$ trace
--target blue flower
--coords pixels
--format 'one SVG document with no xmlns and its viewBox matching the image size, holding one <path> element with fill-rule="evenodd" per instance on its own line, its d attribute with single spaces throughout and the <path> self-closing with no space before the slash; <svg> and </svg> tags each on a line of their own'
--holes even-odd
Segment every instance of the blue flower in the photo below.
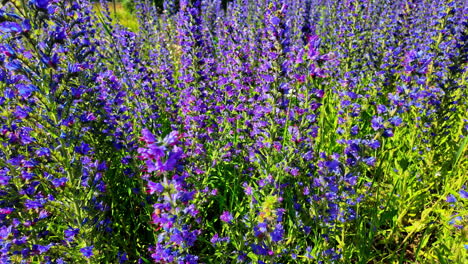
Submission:
<svg viewBox="0 0 468 264">
<path fill-rule="evenodd" d="M 69 227 L 71 228 L 66 229 L 64 232 L 65 237 L 67 241 L 69 241 L 73 240 L 75 236 L 79 233 L 80 229 L 79 228 L 75 228 Z"/>
<path fill-rule="evenodd" d="M 21 84 L 17 84 L 16 87 L 18 90 L 19 95 L 26 98 L 30 96 L 33 92 L 38 90 L 36 86 L 29 84 L 30 85 Z"/>
<path fill-rule="evenodd" d="M 263 245 L 251 244 L 251 248 L 254 254 L 259 255 L 264 255 L 264 256 L 268 255 L 268 250 L 267 248 L 262 246 Z"/>
<path fill-rule="evenodd" d="M 0 239 L 2 240 L 6 240 L 10 235 L 12 231 L 12 226 L 7 226 L 9 227 L 3 226 L 0 229 Z"/>
<path fill-rule="evenodd" d="M 119 262 L 120 264 L 124 263 L 128 261 L 127 253 L 125 252 L 121 253 L 120 251 L 117 256 L 119 260 Z"/>
<path fill-rule="evenodd" d="M 49 157 L 51 153 L 49 148 L 42 147 L 40 148 L 35 152 L 38 157 Z"/>
<path fill-rule="evenodd" d="M 142 135 L 141 140 L 148 144 L 151 144 L 156 142 L 156 138 L 155 137 L 148 129 L 144 128 L 141 133 L 142 133 Z"/>
<path fill-rule="evenodd" d="M 219 241 L 219 236 L 216 232 L 210 240 L 210 242 L 214 245 L 218 243 Z"/>
<path fill-rule="evenodd" d="M 12 60 L 14 61 L 11 61 L 5 65 L 5 68 L 11 71 L 15 71 L 22 70 L 23 68 L 21 63 L 17 60 Z M 0 32 L 1 30 L 1 24 L 0 26 Z"/>
<path fill-rule="evenodd" d="M 75 147 L 75 151 L 80 154 L 85 155 L 87 155 L 91 149 L 89 144 L 83 143 L 81 143 L 81 145 Z"/>
<path fill-rule="evenodd" d="M 389 120 L 391 124 L 395 126 L 399 126 L 401 125 L 403 121 L 402 120 L 399 116 L 395 116 L 391 118 L 389 119 L 391 120 Z"/>
<path fill-rule="evenodd" d="M 375 131 L 385 128 L 383 124 L 384 121 L 382 117 L 378 116 L 374 116 L 372 120 L 371 121 L 371 126 Z"/>
<path fill-rule="evenodd" d="M 30 4 L 34 5 L 37 9 L 44 10 L 44 11 L 47 10 L 49 4 L 49 0 L 31 0 L 30 3 Z"/>
<path fill-rule="evenodd" d="M 155 192 L 160 193 L 164 190 L 164 186 L 160 183 L 153 182 L 148 180 L 148 184 L 147 186 L 148 190 L 147 190 L 149 194 L 154 194 Z"/>
<path fill-rule="evenodd" d="M 449 223 L 451 225 L 455 225 L 461 222 L 463 219 L 461 216 L 456 216 L 450 220 Z"/>
<path fill-rule="evenodd" d="M 94 246 L 90 246 L 88 247 L 84 247 L 80 249 L 80 251 L 84 257 L 89 258 L 94 255 L 93 250 Z"/>
<path fill-rule="evenodd" d="M 450 194 L 449 194 L 446 199 L 447 202 L 449 203 L 453 203 L 457 202 L 457 200 L 454 195 Z"/>
<path fill-rule="evenodd" d="M 255 236 L 257 236 L 258 237 L 262 235 L 262 234 L 267 232 L 268 224 L 264 222 L 259 223 L 256 227 L 255 225 L 254 230 Z"/>
<path fill-rule="evenodd" d="M 15 22 L 11 22 L 7 21 L 6 22 L 0 23 L 0 32 L 7 33 L 18 33 L 22 31 L 22 29 L 21 25 Z"/>
<path fill-rule="evenodd" d="M 50 244 L 45 246 L 41 245 L 33 245 L 33 251 L 37 251 L 40 254 L 46 253 L 52 246 L 52 244 Z"/>
<path fill-rule="evenodd" d="M 459 193 L 460 197 L 463 199 L 468 199 L 468 192 L 464 190 L 460 190 Z"/>
<path fill-rule="evenodd" d="M 283 239 L 284 233 L 284 229 L 282 225 L 280 223 L 276 225 L 275 229 L 271 234 L 272 241 L 277 242 L 281 241 Z"/>
</svg>

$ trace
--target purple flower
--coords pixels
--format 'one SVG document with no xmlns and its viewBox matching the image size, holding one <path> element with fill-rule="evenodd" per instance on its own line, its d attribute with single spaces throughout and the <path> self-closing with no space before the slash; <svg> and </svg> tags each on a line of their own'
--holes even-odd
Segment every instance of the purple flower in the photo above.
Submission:
<svg viewBox="0 0 468 264">
<path fill-rule="evenodd" d="M 168 146 L 173 146 L 178 143 L 179 134 L 178 131 L 173 131 L 165 137 L 163 141 L 164 144 Z"/>
<path fill-rule="evenodd" d="M 379 141 L 377 140 L 372 140 L 367 143 L 367 144 L 370 148 L 374 149 L 378 149 L 381 145 Z"/>
<path fill-rule="evenodd" d="M 176 150 L 175 151 L 171 151 L 169 154 L 169 156 L 165 163 L 163 168 L 164 168 L 165 171 L 171 171 L 175 169 L 176 165 L 182 154 L 182 151 Z"/>
<path fill-rule="evenodd" d="M 214 244 L 218 243 L 219 241 L 219 237 L 218 233 L 215 233 L 211 239 L 210 240 L 211 243 Z"/>
<path fill-rule="evenodd" d="M 369 158 L 364 158 L 363 162 L 364 161 L 368 166 L 374 166 L 376 161 L 376 158 L 374 157 L 367 157 Z"/>
<path fill-rule="evenodd" d="M 33 245 L 33 251 L 35 251 L 39 253 L 40 254 L 46 253 L 52 246 L 52 244 L 50 244 L 45 246 L 41 245 Z"/>
<path fill-rule="evenodd" d="M 47 218 L 50 214 L 51 213 L 45 210 L 41 210 L 39 213 L 39 219 L 43 219 Z"/>
<path fill-rule="evenodd" d="M 5 240 L 9 237 L 12 231 L 12 226 L 7 226 L 9 227 L 3 226 L 0 229 L 0 239 Z"/>
<path fill-rule="evenodd" d="M 273 16 L 271 19 L 271 23 L 274 25 L 279 25 L 281 21 L 277 16 Z"/>
<path fill-rule="evenodd" d="M 164 186 L 162 184 L 150 181 L 151 180 L 148 180 L 147 191 L 150 194 L 154 194 L 155 192 L 160 193 L 164 191 Z"/>
<path fill-rule="evenodd" d="M 232 223 L 233 218 L 232 214 L 228 211 L 224 211 L 220 217 L 220 219 L 224 222 L 228 223 Z"/>
<path fill-rule="evenodd" d="M 188 202 L 189 201 L 193 200 L 194 194 L 195 196 L 196 191 L 193 191 L 189 192 L 180 192 L 176 195 L 178 196 L 178 200 L 184 203 Z"/>
<path fill-rule="evenodd" d="M 284 235 L 284 229 L 281 223 L 279 223 L 275 226 L 275 230 L 271 233 L 271 237 L 273 242 L 278 242 L 282 240 Z"/>
<path fill-rule="evenodd" d="M 146 160 L 147 171 L 150 173 L 156 171 L 162 171 L 163 165 L 161 161 L 159 159 L 155 161 L 151 160 L 147 159 L 149 160 Z"/>
<path fill-rule="evenodd" d="M 93 252 L 93 250 L 94 246 L 90 246 L 88 247 L 84 247 L 80 249 L 80 251 L 84 257 L 89 258 L 94 255 Z"/>
<path fill-rule="evenodd" d="M 13 208 L 8 207 L 6 208 L 0 208 L 0 214 L 1 214 L 5 215 L 10 214 L 14 211 L 16 210 Z"/>
<path fill-rule="evenodd" d="M 245 182 L 242 185 L 242 186 L 244 189 L 244 193 L 249 196 L 253 194 L 253 190 L 251 186 L 247 184 L 249 183 Z"/>
<path fill-rule="evenodd" d="M 5 65 L 5 68 L 11 71 L 17 71 L 23 69 L 21 62 L 18 61 L 18 60 L 15 60 L 11 61 Z M 1 32 L 1 28 L 0 26 L 0 30 Z"/>
<path fill-rule="evenodd" d="M 60 56 L 59 58 L 58 54 L 55 54 L 51 57 L 47 57 L 49 56 L 43 55 L 40 58 L 40 59 L 44 64 L 50 67 L 55 69 L 59 63 L 60 61 Z"/>
<path fill-rule="evenodd" d="M 61 177 L 63 178 L 56 178 L 51 181 L 51 182 L 55 188 L 64 187 L 66 183 L 69 180 L 65 177 Z"/>
<path fill-rule="evenodd" d="M 383 118 L 379 116 L 374 116 L 372 120 L 371 121 L 371 126 L 374 130 L 375 131 L 379 130 L 384 128 L 383 122 Z"/>
<path fill-rule="evenodd" d="M 144 128 L 143 130 L 142 128 L 142 135 L 141 140 L 145 142 L 147 144 L 152 144 L 156 142 L 156 138 L 155 137 L 148 129 Z"/>
<path fill-rule="evenodd" d="M 449 224 L 454 226 L 457 227 L 461 227 L 457 224 L 459 223 L 464 219 L 460 216 L 458 215 L 454 217 L 449 221 Z"/>
<path fill-rule="evenodd" d="M 251 248 L 254 254 L 259 255 L 264 255 L 264 256 L 268 255 L 269 251 L 267 247 L 265 246 L 254 244 L 253 245 L 252 243 Z"/>
<path fill-rule="evenodd" d="M 401 125 L 403 121 L 402 120 L 399 116 L 395 116 L 391 118 L 389 119 L 391 120 L 389 120 L 392 125 L 395 126 L 399 126 Z"/>
<path fill-rule="evenodd" d="M 38 90 L 39 89 L 35 86 L 30 84 L 29 85 L 21 84 L 17 84 L 16 87 L 18 90 L 19 95 L 25 98 L 26 98 L 30 97 L 33 92 Z"/>
<path fill-rule="evenodd" d="M 21 25 L 15 22 L 11 22 L 7 21 L 7 22 L 0 23 L 0 32 L 7 33 L 18 33 L 22 31 L 22 29 Z"/>
<path fill-rule="evenodd" d="M 181 231 L 176 229 L 173 235 L 171 235 L 170 240 L 175 243 L 179 245 L 181 245 L 185 244 L 188 246 L 193 246 L 193 245 L 197 239 L 197 235 L 199 234 L 199 230 L 191 231 L 184 229 Z"/>
<path fill-rule="evenodd" d="M 345 181 L 352 186 L 356 185 L 358 178 L 358 177 L 353 175 L 352 173 L 348 173 L 346 176 Z"/>
<path fill-rule="evenodd" d="M 351 132 L 350 130 L 351 135 L 355 136 L 356 135 L 359 133 L 359 127 L 360 126 L 356 125 L 352 127 L 351 128 Z"/>
<path fill-rule="evenodd" d="M 340 162 L 339 162 L 335 160 L 330 160 L 332 161 L 327 161 L 325 162 L 325 166 L 327 167 L 329 171 L 337 173 L 340 173 L 341 169 L 340 168 Z"/>
<path fill-rule="evenodd" d="M 49 157 L 51 152 L 50 153 L 50 149 L 43 147 L 39 148 L 41 149 L 36 150 L 36 152 L 35 152 L 38 157 Z"/>
<path fill-rule="evenodd" d="M 8 185 L 11 178 L 10 176 L 0 174 L 0 186 L 4 185 L 2 186 L 4 186 Z"/>
<path fill-rule="evenodd" d="M 268 224 L 266 222 L 263 222 L 259 223 L 256 227 L 255 225 L 254 230 L 255 236 L 257 236 L 258 237 L 262 235 L 262 234 L 267 232 Z"/>
<path fill-rule="evenodd" d="M 160 146 L 154 143 L 148 145 L 148 148 L 140 148 L 139 147 L 138 152 L 141 156 L 141 158 L 146 159 L 151 159 L 156 160 L 154 159 L 159 159 L 165 155 L 166 148 L 164 146 Z"/>
<path fill-rule="evenodd" d="M 2 53 L 6 56 L 8 57 L 12 57 L 16 56 L 16 52 L 10 45 L 6 44 L 1 46 L 0 47 L 0 53 Z"/>
<path fill-rule="evenodd" d="M 382 135 L 385 137 L 393 137 L 394 134 L 392 129 L 385 129 Z"/>
<path fill-rule="evenodd" d="M 269 75 L 261 74 L 261 76 L 265 82 L 269 83 L 274 82 L 275 78 L 273 76 Z"/>
<path fill-rule="evenodd" d="M 81 143 L 81 145 L 75 147 L 75 151 L 80 154 L 85 155 L 87 155 L 91 149 L 90 145 L 85 143 Z"/>
<path fill-rule="evenodd" d="M 292 174 L 290 175 L 297 176 L 299 175 L 299 169 L 297 168 L 291 168 L 290 173 Z"/>
<path fill-rule="evenodd" d="M 387 107 L 384 105 L 379 105 L 378 104 L 377 109 L 378 114 L 386 113 L 387 111 Z"/>
<path fill-rule="evenodd" d="M 24 207 L 25 205 L 26 209 L 31 210 L 42 208 L 44 203 L 43 202 L 42 200 L 34 200 L 26 199 L 24 203 Z"/>
<path fill-rule="evenodd" d="M 127 253 L 125 252 L 121 253 L 120 251 L 117 255 L 120 264 L 124 263 L 128 261 Z"/>
<path fill-rule="evenodd" d="M 38 9 L 45 10 L 43 11 L 47 10 L 49 4 L 49 0 L 31 0 L 30 3 L 36 7 Z"/>
<path fill-rule="evenodd" d="M 449 203 L 453 203 L 457 202 L 457 201 L 454 195 L 450 194 L 449 194 L 446 199 L 447 202 Z"/>
<path fill-rule="evenodd" d="M 32 26 L 29 19 L 24 19 L 21 25 L 22 25 L 23 29 L 22 27 L 22 31 L 23 33 L 27 33 L 31 30 Z"/>
<path fill-rule="evenodd" d="M 463 199 L 468 199 L 468 192 L 464 190 L 460 190 L 459 193 L 460 197 Z"/>
</svg>

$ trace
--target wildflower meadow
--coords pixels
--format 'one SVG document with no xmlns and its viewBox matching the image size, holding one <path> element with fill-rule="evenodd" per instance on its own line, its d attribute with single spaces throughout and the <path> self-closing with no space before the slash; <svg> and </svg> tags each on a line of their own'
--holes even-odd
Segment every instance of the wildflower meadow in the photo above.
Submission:
<svg viewBox="0 0 468 264">
<path fill-rule="evenodd" d="M 84 0 L 0 0 L 0 264 L 88 264 L 115 263 L 208 264 L 369 263 L 468 263 L 468 3 L 463 0 L 204 0 L 100 2 Z"/>
</svg>

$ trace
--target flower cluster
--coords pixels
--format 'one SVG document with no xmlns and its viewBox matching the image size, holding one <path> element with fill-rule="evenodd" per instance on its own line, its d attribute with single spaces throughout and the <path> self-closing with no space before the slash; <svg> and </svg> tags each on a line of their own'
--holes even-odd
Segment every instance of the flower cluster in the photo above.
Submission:
<svg viewBox="0 0 468 264">
<path fill-rule="evenodd" d="M 463 1 L 409 1 L 237 0 L 162 1 L 160 8 L 150 1 L 135 0 L 133 18 L 139 30 L 128 29 L 108 1 L 35 0 L 27 1 L 4 1 L 0 6 L 0 263 L 303 263 L 402 262 L 466 262 L 466 184 L 468 132 L 467 107 L 467 8 Z"/>
</svg>

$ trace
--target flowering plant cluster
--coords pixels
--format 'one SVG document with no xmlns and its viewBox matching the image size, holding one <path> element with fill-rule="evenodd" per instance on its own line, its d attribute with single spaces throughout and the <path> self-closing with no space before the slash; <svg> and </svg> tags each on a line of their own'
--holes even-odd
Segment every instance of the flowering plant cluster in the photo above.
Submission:
<svg viewBox="0 0 468 264">
<path fill-rule="evenodd" d="M 422 1 L 237 0 L 164 1 L 162 11 L 149 1 L 136 0 L 133 16 L 138 29 L 126 28 L 105 0 L 98 4 L 87 0 L 19 0 L 0 2 L 0 263 L 396 263 L 468 262 L 468 178 L 468 116 L 467 84 L 468 54 L 468 8 L 463 0 Z"/>
</svg>

